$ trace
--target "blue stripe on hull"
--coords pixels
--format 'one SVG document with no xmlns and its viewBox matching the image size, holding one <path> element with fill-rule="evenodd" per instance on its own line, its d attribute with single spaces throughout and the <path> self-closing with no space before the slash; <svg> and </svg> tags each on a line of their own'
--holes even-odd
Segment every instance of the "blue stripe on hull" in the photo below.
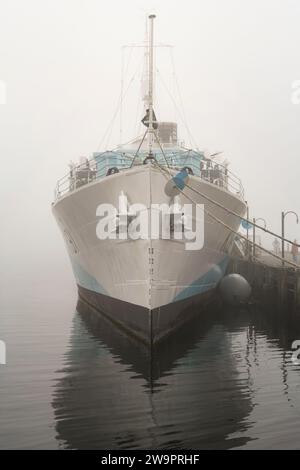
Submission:
<svg viewBox="0 0 300 470">
<path fill-rule="evenodd" d="M 78 263 L 73 259 L 75 258 L 71 258 L 70 257 L 73 270 L 73 271 L 77 284 L 84 288 L 101 294 L 108 295 L 105 289 L 100 285 L 96 279 L 92 276 Z"/>
<path fill-rule="evenodd" d="M 226 271 L 228 263 L 228 257 L 226 256 L 221 262 L 215 265 L 212 269 L 195 281 L 190 285 L 183 289 L 173 300 L 173 302 L 204 293 L 210 290 L 215 288 L 218 283 L 224 275 Z"/>
<path fill-rule="evenodd" d="M 203 276 L 196 280 L 190 285 L 186 287 L 178 294 L 174 298 L 170 303 L 172 303 L 207 292 L 215 288 L 224 275 L 226 271 L 228 263 L 228 257 L 226 256 L 222 261 L 217 264 Z M 72 265 L 74 274 L 78 285 L 91 291 L 109 296 L 105 289 L 98 283 L 98 281 L 85 270 L 72 258 Z"/>
</svg>

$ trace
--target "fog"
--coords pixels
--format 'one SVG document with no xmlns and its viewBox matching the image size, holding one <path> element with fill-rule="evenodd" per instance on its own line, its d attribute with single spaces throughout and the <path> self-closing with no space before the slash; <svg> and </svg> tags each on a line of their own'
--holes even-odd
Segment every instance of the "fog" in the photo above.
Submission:
<svg viewBox="0 0 300 470">
<path fill-rule="evenodd" d="M 67 172 L 69 161 L 96 151 L 115 112 L 120 93 L 122 45 L 142 42 L 145 34 L 145 15 L 150 12 L 156 13 L 155 42 L 172 45 L 185 116 L 191 133 L 199 148 L 213 152 L 222 150 L 231 163 L 230 169 L 241 177 L 252 216 L 265 218 L 270 228 L 280 232 L 280 210 L 295 210 L 300 214 L 299 190 L 300 106 L 291 102 L 292 83 L 300 77 L 299 45 L 300 41 L 300 4 L 295 0 L 188 0 L 184 2 L 165 1 L 35 0 L 0 0 L 0 79 L 6 86 L 6 103 L 0 104 L 1 214 L 1 284 L 3 290 L 8 280 L 16 284 L 28 281 L 28 272 L 33 270 L 43 276 L 45 272 L 67 271 L 66 253 L 51 211 L 55 182 Z M 124 141 L 134 137 L 133 133 L 142 117 L 139 113 L 140 83 L 137 77 L 124 104 Z M 160 120 L 174 120 L 174 106 L 165 98 L 157 80 L 156 107 Z M 173 77 L 168 65 L 169 50 L 161 47 L 157 52 L 156 65 L 163 70 L 167 81 Z M 287 237 L 300 239 L 300 228 L 292 217 L 286 219 Z M 107 143 L 110 149 L 119 143 L 119 117 L 117 117 Z M 130 80 L 131 67 L 138 63 L 141 49 L 135 47 L 126 80 Z M 180 135 L 188 143 L 189 137 L 183 123 L 178 120 Z"/>
</svg>

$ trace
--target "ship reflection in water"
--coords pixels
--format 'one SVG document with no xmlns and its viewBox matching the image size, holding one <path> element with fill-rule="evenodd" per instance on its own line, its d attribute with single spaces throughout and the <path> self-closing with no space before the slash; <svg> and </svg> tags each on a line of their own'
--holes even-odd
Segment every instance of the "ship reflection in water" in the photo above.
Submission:
<svg viewBox="0 0 300 470">
<path fill-rule="evenodd" d="M 224 328 L 207 320 L 194 322 L 171 337 L 151 353 L 139 343 L 135 343 L 80 301 L 77 308 L 79 314 L 75 316 L 70 348 L 65 357 L 65 368 L 62 372 L 63 376 L 57 385 L 53 402 L 57 424 L 57 437 L 65 448 L 103 448 L 118 449 L 139 448 L 143 449 L 160 448 L 186 448 L 211 447 L 226 448 L 243 444 L 246 438 L 230 438 L 231 434 L 244 428 L 244 420 L 251 410 L 251 397 L 247 388 L 242 386 L 232 387 L 231 383 L 237 372 L 236 359 L 232 353 L 230 337 Z"/>
<path fill-rule="evenodd" d="M 256 436 L 250 432 L 255 420 L 260 418 L 264 424 L 269 423 L 271 432 L 284 432 L 276 427 L 273 407 L 277 409 L 276 399 L 279 386 L 282 399 L 294 415 L 296 383 L 289 391 L 286 358 L 276 338 L 276 326 L 268 331 L 270 344 L 266 346 L 265 331 L 259 331 L 262 326 L 253 324 L 254 315 L 248 311 L 233 312 L 220 316 L 214 311 L 190 324 L 171 337 L 151 354 L 139 343 L 135 343 L 79 300 L 73 326 L 69 347 L 65 355 L 64 367 L 57 382 L 53 396 L 53 405 L 56 423 L 57 439 L 61 448 L 133 449 L 194 449 L 211 448 L 226 449 L 246 446 L 259 447 Z M 290 365 L 293 381 L 297 380 L 299 372 L 294 365 Z M 300 415 L 294 426 L 300 425 Z M 259 408 L 256 415 L 255 406 Z"/>
<path fill-rule="evenodd" d="M 42 279 L 41 288 L 17 297 L 7 290 L 8 296 L 1 299 L 2 314 L 0 336 L 7 344 L 8 354 L 7 366 L 0 366 L 0 449 L 54 449 L 58 448 L 131 449 L 160 449 L 299 448 L 300 412 L 300 367 L 292 362 L 292 341 L 300 339 L 300 320 L 289 318 L 289 312 L 281 312 L 280 317 L 254 306 L 226 310 L 213 307 L 199 313 L 198 320 L 189 324 L 164 342 L 150 357 L 147 349 L 129 339 L 84 304 L 79 303 L 75 313 L 73 291 L 60 290 L 55 297 L 48 291 L 49 298 L 42 289 L 45 283 Z"/>
</svg>

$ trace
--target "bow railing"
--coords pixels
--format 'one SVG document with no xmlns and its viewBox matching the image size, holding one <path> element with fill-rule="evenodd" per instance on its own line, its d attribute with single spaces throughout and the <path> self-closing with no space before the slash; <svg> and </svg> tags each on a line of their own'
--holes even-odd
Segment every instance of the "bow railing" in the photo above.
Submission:
<svg viewBox="0 0 300 470">
<path fill-rule="evenodd" d="M 91 159 L 87 159 L 77 166 L 72 165 L 68 174 L 58 181 L 55 190 L 55 201 L 62 197 L 67 193 L 78 189 L 86 185 L 120 171 L 127 170 L 131 167 L 133 159 L 134 159 L 134 166 L 144 165 L 147 154 L 147 150 L 141 150 L 135 159 L 135 153 L 131 150 L 129 151 L 118 150 L 114 151 L 107 151 L 100 153 L 95 153 Z M 186 149 L 166 149 L 163 151 L 158 151 L 154 153 L 155 160 L 162 166 L 167 166 L 171 169 L 181 171 L 184 167 L 190 175 L 199 177 L 207 182 L 218 186 L 243 198 L 244 192 L 241 180 L 233 173 L 228 169 L 227 165 L 217 163 L 210 159 L 205 157 L 203 153 L 194 150 Z"/>
</svg>

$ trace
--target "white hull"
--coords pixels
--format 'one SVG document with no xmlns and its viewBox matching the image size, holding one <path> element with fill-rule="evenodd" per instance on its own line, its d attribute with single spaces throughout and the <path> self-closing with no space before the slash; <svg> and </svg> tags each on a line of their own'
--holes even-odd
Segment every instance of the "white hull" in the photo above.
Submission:
<svg viewBox="0 0 300 470">
<path fill-rule="evenodd" d="M 204 247 L 198 251 L 185 250 L 185 240 L 118 240 L 99 240 L 96 234 L 96 227 L 99 219 L 96 215 L 96 210 L 99 204 L 108 203 L 118 207 L 121 190 L 126 195 L 130 204 L 141 203 L 149 210 L 152 204 L 170 203 L 170 199 L 165 193 L 166 180 L 164 175 L 151 165 L 141 165 L 98 180 L 71 192 L 60 198 L 53 206 L 54 213 L 65 239 L 77 284 L 83 290 L 101 295 L 108 299 L 118 300 L 150 311 L 201 295 L 213 290 L 223 275 L 226 268 L 227 256 L 231 249 L 234 235 L 226 228 L 209 217 L 205 215 Z M 245 203 L 237 196 L 215 185 L 209 183 L 197 177 L 191 176 L 188 184 L 242 216 L 245 212 Z M 236 231 L 240 222 L 235 216 L 231 216 L 186 187 L 184 191 L 196 204 L 204 204 L 205 209 L 219 218 Z M 186 204 L 192 202 L 186 196 L 180 195 L 181 203 Z"/>
</svg>

